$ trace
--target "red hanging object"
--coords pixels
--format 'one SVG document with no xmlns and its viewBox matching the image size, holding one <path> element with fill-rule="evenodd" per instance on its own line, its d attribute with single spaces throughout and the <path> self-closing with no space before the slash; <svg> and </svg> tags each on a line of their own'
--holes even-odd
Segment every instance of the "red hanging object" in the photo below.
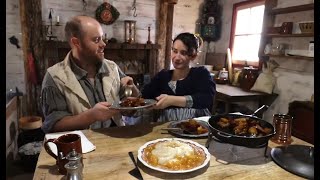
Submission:
<svg viewBox="0 0 320 180">
<path fill-rule="evenodd" d="M 36 70 L 35 62 L 33 56 L 34 55 L 30 52 L 29 54 L 28 52 L 27 60 L 29 72 L 28 79 L 32 84 L 36 85 L 38 84 L 38 80 Z"/>
</svg>

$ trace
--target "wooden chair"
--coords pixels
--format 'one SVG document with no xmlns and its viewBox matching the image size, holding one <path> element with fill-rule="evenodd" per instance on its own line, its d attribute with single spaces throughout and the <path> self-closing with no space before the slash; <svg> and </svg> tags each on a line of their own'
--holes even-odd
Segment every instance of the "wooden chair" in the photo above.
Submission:
<svg viewBox="0 0 320 180">
<path fill-rule="evenodd" d="M 314 144 L 314 103 L 310 101 L 294 101 L 289 104 L 289 110 L 288 115 L 289 113 L 292 117 L 293 115 L 292 130 L 292 135 L 296 137 L 312 144 Z"/>
</svg>

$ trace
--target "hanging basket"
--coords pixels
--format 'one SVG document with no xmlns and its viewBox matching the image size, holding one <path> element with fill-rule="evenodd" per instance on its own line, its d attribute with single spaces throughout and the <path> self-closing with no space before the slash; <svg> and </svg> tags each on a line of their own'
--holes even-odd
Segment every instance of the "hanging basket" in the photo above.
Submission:
<svg viewBox="0 0 320 180">
<path fill-rule="evenodd" d="M 117 9 L 108 3 L 106 2 L 105 2 L 99 6 L 98 7 L 96 10 L 96 18 L 99 22 L 104 24 L 109 25 L 115 22 L 118 18 L 120 14 Z"/>
</svg>

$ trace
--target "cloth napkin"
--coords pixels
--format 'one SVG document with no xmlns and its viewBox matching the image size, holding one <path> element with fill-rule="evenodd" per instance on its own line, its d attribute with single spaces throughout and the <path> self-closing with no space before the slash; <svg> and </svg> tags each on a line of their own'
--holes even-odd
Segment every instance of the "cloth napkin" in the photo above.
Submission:
<svg viewBox="0 0 320 180">
<path fill-rule="evenodd" d="M 81 131 L 68 131 L 70 132 L 66 132 L 50 133 L 45 135 L 45 139 L 47 140 L 50 139 L 54 139 L 60 137 L 61 135 L 68 134 L 76 134 L 80 135 L 81 139 L 82 153 L 87 153 L 92 151 L 96 149 L 96 146 L 93 145 Z M 54 154 L 57 155 L 57 149 L 56 145 L 52 143 L 48 143 L 49 146 Z"/>
</svg>

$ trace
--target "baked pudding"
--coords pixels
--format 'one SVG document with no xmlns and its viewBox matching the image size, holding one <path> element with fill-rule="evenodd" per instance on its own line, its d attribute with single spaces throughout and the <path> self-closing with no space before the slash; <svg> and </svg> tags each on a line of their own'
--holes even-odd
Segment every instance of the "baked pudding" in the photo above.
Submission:
<svg viewBox="0 0 320 180">
<path fill-rule="evenodd" d="M 197 167 L 203 164 L 206 159 L 206 154 L 202 148 L 195 145 L 191 143 L 173 139 L 171 140 L 165 140 L 150 144 L 145 147 L 142 153 L 142 159 L 148 164 L 154 167 L 158 168 L 172 171 L 176 171 L 189 170 Z"/>
</svg>

